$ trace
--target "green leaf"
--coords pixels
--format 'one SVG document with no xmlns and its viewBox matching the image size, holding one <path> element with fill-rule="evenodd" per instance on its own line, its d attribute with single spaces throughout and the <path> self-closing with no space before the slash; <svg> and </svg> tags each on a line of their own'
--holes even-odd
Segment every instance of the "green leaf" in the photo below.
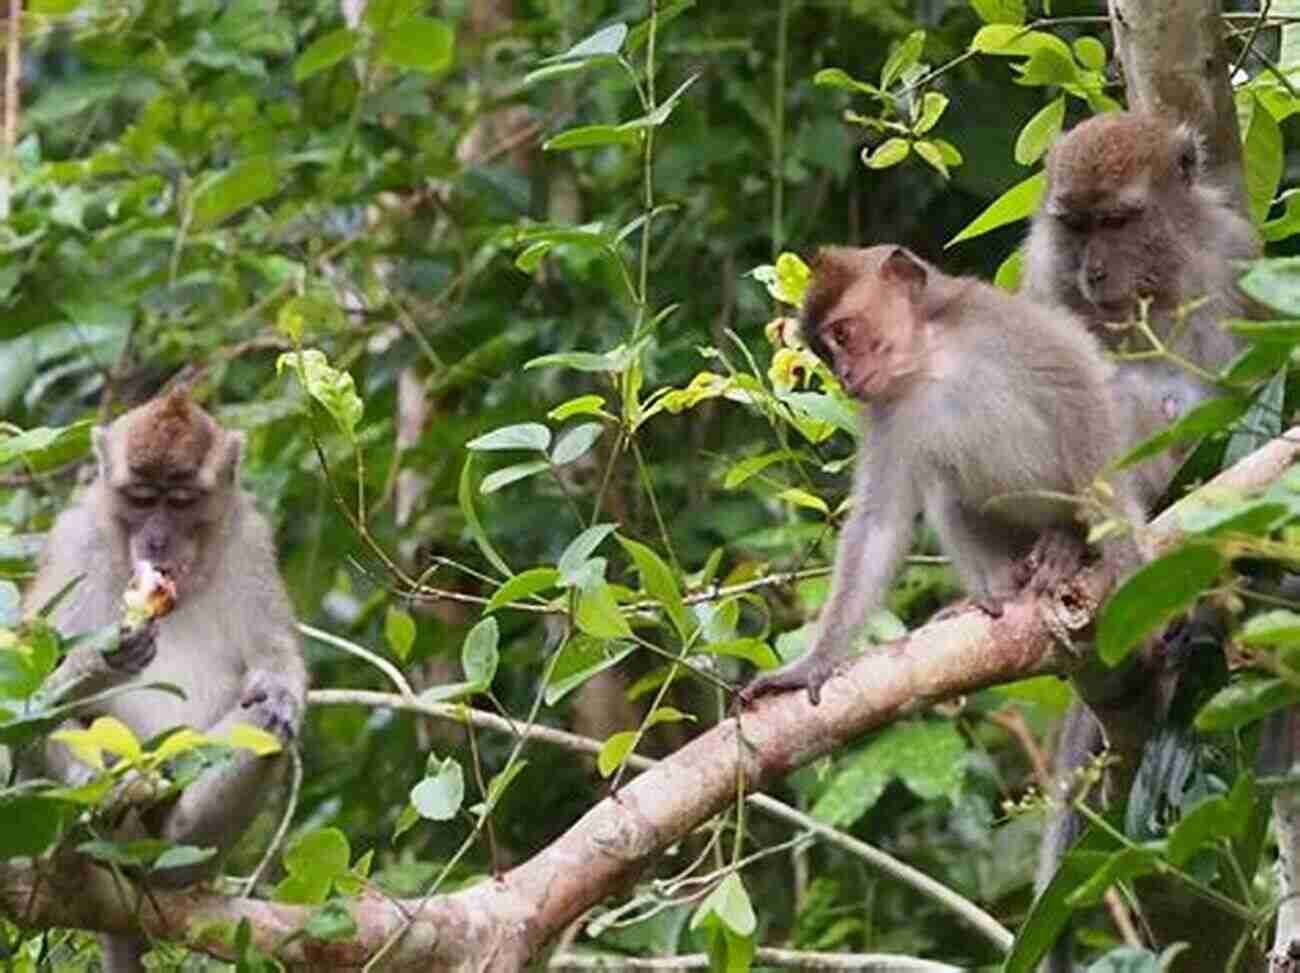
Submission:
<svg viewBox="0 0 1300 973">
<path fill-rule="evenodd" d="M 295 62 L 293 70 L 294 82 L 299 83 L 347 58 L 356 50 L 359 40 L 358 32 L 350 28 L 343 28 L 320 36 L 307 47 Z"/>
<path fill-rule="evenodd" d="M 552 567 L 539 567 L 524 571 L 508 579 L 492 596 L 484 607 L 484 613 L 490 613 L 511 602 L 522 600 L 540 591 L 558 586 L 559 572 Z"/>
<path fill-rule="evenodd" d="M 83 420 L 64 427 L 37 427 L 0 439 L 0 467 L 20 458 L 32 468 L 39 471 L 49 468 L 53 465 L 74 459 L 88 450 L 90 439 L 90 430 L 93 424 L 90 420 Z"/>
<path fill-rule="evenodd" d="M 1246 621 L 1236 636 L 1246 646 L 1259 647 L 1267 647 L 1300 644 L 1300 614 L 1289 610 L 1279 609 L 1254 616 Z"/>
<path fill-rule="evenodd" d="M 1076 907 L 1097 904 L 1110 887 L 1120 882 L 1129 882 L 1136 878 L 1155 872 L 1160 864 L 1160 857 L 1155 851 L 1139 847 L 1121 849 L 1109 857 L 1101 867 L 1084 881 L 1065 901 Z"/>
<path fill-rule="evenodd" d="M 706 643 L 699 647 L 699 651 L 710 654 L 746 659 L 762 670 L 774 668 L 781 663 L 775 652 L 765 640 L 749 637 L 744 637 Z"/>
<path fill-rule="evenodd" d="M 410 791 L 410 801 L 420 816 L 427 820 L 440 821 L 451 820 L 462 808 L 464 797 L 464 779 L 462 767 L 454 758 L 448 757 L 440 763 L 435 773 L 425 777 Z"/>
<path fill-rule="evenodd" d="M 635 645 L 626 642 L 595 639 L 579 634 L 567 640 L 555 663 L 545 691 L 545 702 L 547 706 L 554 706 L 570 692 L 598 673 L 615 665 L 635 650 Z"/>
<path fill-rule="evenodd" d="M 31 795 L 0 797 L 0 857 L 7 859 L 17 857 L 36 857 L 42 854 L 56 842 L 76 811 L 75 805 Z"/>
<path fill-rule="evenodd" d="M 1216 733 L 1235 730 L 1260 719 L 1274 711 L 1300 702 L 1300 688 L 1293 687 L 1275 677 L 1266 677 L 1254 674 L 1244 674 L 1217 693 L 1201 708 L 1195 719 L 1195 727 L 1205 733 Z"/>
<path fill-rule="evenodd" d="M 348 942 L 354 939 L 358 932 L 358 925 L 346 906 L 340 902 L 327 902 L 311 913 L 303 925 L 303 930 L 311 939 L 321 942 Z M 237 964 L 236 969 L 245 969 L 243 964 Z"/>
<path fill-rule="evenodd" d="M 454 32 L 446 21 L 425 16 L 414 16 L 405 18 L 391 29 L 384 32 L 377 51 L 379 62 L 432 75 L 443 72 L 451 65 L 454 42 Z"/>
<path fill-rule="evenodd" d="M 1033 30 L 1027 31 L 1017 25 L 1003 24 L 990 24 L 980 29 L 971 41 L 970 49 L 982 53 L 1001 56 L 1031 56 L 1040 50 L 1049 50 L 1066 60 L 1072 60 L 1072 52 L 1065 42 L 1051 33 Z"/>
<path fill-rule="evenodd" d="M 302 904 L 320 904 L 326 899 L 334 880 L 347 876 L 350 848 L 346 836 L 338 828 L 322 828 L 298 836 L 290 841 L 283 856 L 284 866 L 290 875 L 276 889 L 275 898 L 280 901 Z"/>
<path fill-rule="evenodd" d="M 1263 223 L 1267 216 L 1282 175 L 1284 160 L 1284 147 L 1280 126 L 1265 106 L 1251 92 L 1243 91 L 1238 96 L 1238 111 L 1242 110 L 1244 102 L 1249 121 L 1243 135 L 1243 168 L 1251 218 L 1256 225 Z"/>
<path fill-rule="evenodd" d="M 948 166 L 943 154 L 934 142 L 922 139 L 912 143 L 912 148 L 920 158 L 946 178 L 950 177 Z"/>
<path fill-rule="evenodd" d="M 1024 23 L 1026 14 L 1024 0 L 971 0 L 971 6 L 986 24 L 1005 24 L 1020 25 Z"/>
<path fill-rule="evenodd" d="M 480 492 L 484 495 L 488 495 L 513 483 L 523 480 L 550 469 L 550 464 L 545 460 L 533 460 L 505 467 L 485 476 L 480 486 Z"/>
<path fill-rule="evenodd" d="M 396 657 L 404 662 L 409 658 L 416 634 L 416 626 L 413 617 L 407 612 L 390 605 L 387 610 L 385 621 L 385 636 Z"/>
<path fill-rule="evenodd" d="M 496 617 L 488 617 L 477 623 L 468 634 L 462 647 L 462 666 L 468 681 L 485 689 L 491 685 L 499 664 L 499 629 Z"/>
<path fill-rule="evenodd" d="M 356 443 L 356 428 L 363 415 L 364 404 L 356 392 L 353 378 L 348 372 L 335 369 L 329 364 L 325 354 L 315 349 L 280 354 L 276 364 L 277 374 L 281 374 L 286 366 L 292 368 L 309 395 L 322 406 L 351 441 Z"/>
<path fill-rule="evenodd" d="M 606 401 L 603 396 L 595 394 L 589 394 L 576 397 L 550 410 L 546 417 L 558 423 L 575 415 L 603 415 Z"/>
<path fill-rule="evenodd" d="M 1176 422 L 1138 445 L 1116 463 L 1117 468 L 1124 468 L 1158 454 L 1176 443 L 1197 438 L 1224 429 L 1243 415 L 1249 406 L 1243 399 L 1227 397 L 1209 399 L 1198 404 L 1188 411 Z"/>
<path fill-rule="evenodd" d="M 895 165 L 903 161 L 910 154 L 911 146 L 907 140 L 899 137 L 891 137 L 881 144 L 873 151 L 863 150 L 862 155 L 862 161 L 869 169 L 884 169 Z"/>
<path fill-rule="evenodd" d="M 1014 152 L 1015 161 L 1022 165 L 1032 165 L 1040 159 L 1060 133 L 1063 125 L 1065 110 L 1065 99 L 1063 95 L 1051 101 L 1032 117 L 1022 129 L 1017 139 Z"/>
<path fill-rule="evenodd" d="M 848 827 L 860 819 L 875 803 L 890 780 L 897 776 L 913 792 L 925 799 L 944 796 L 955 800 L 961 784 L 966 744 L 950 722 L 912 721 L 894 725 L 882 731 L 865 745 L 838 762 L 830 782 L 812 809 L 813 817 L 837 827 Z"/>
<path fill-rule="evenodd" d="M 691 929 L 700 928 L 709 916 L 715 916 L 732 932 L 743 937 L 751 936 L 757 928 L 756 916 L 751 902 L 739 874 L 733 871 L 727 874 L 714 890 L 703 900 L 691 920 Z"/>
<path fill-rule="evenodd" d="M 1158 629 L 1177 613 L 1190 606 L 1226 570 L 1227 562 L 1215 548 L 1202 544 L 1189 544 L 1143 566 L 1108 599 L 1100 615 L 1097 627 L 1097 651 L 1102 661 L 1111 666 L 1116 665 L 1149 634 Z"/>
<path fill-rule="evenodd" d="M 587 453 L 601 436 L 604 430 L 603 424 L 596 422 L 582 423 L 564 432 L 556 443 L 551 453 L 551 463 L 557 467 L 571 463 Z"/>
<path fill-rule="evenodd" d="M 599 546 L 616 528 L 616 524 L 607 523 L 594 525 L 579 533 L 569 544 L 557 562 L 557 569 L 561 577 L 569 584 L 574 583 L 582 567 L 589 559 L 591 555 Z"/>
<path fill-rule="evenodd" d="M 1097 38 L 1090 36 L 1085 36 L 1077 39 L 1073 42 L 1073 51 L 1077 60 L 1088 69 L 1099 72 L 1104 72 L 1107 58 L 1105 46 Z"/>
<path fill-rule="evenodd" d="M 539 63 L 546 64 L 580 60 L 604 55 L 609 56 L 618 54 L 628 33 L 628 28 L 625 23 L 617 22 L 599 30 L 578 42 L 562 53 L 547 58 Z"/>
<path fill-rule="evenodd" d="M 462 471 L 458 488 L 458 500 L 459 506 L 466 520 L 466 526 L 485 558 L 504 575 L 508 577 L 513 573 L 505 561 L 495 550 L 489 541 L 473 504 L 472 471 L 473 456 L 468 456 Z"/>
<path fill-rule="evenodd" d="M 799 488 L 792 487 L 781 491 L 776 498 L 801 507 L 815 510 L 825 515 L 829 515 L 829 507 L 822 499 Z"/>
<path fill-rule="evenodd" d="M 1287 380 L 1288 368 L 1280 366 L 1272 379 L 1254 397 L 1246 414 L 1233 430 L 1223 457 L 1222 465 L 1226 469 L 1283 433 L 1285 413 L 1284 403 Z"/>
<path fill-rule="evenodd" d="M 871 84 L 854 79 L 841 68 L 825 68 L 816 72 L 813 79 L 814 85 L 838 88 L 856 93 L 862 93 L 876 96 L 880 94 L 880 89 Z"/>
<path fill-rule="evenodd" d="M 563 150 L 611 145 L 638 145 L 643 137 L 639 129 L 629 129 L 619 125 L 596 124 L 569 129 L 547 139 L 542 146 L 545 151 Z"/>
<path fill-rule="evenodd" d="M 194 197 L 192 211 L 192 225 L 196 230 L 206 229 L 213 226 L 242 209 L 273 195 L 278 189 L 278 172 L 273 158 L 269 156 L 258 156 L 236 164 L 204 186 Z"/>
<path fill-rule="evenodd" d="M 791 450 L 777 450 L 743 460 L 733 465 L 726 473 L 724 479 L 724 489 L 732 490 L 737 488 L 772 464 L 793 458 L 797 455 Z"/>
<path fill-rule="evenodd" d="M 562 366 L 585 372 L 616 372 L 621 370 L 622 364 L 611 354 L 599 354 L 587 352 L 567 352 L 539 356 L 525 363 L 524 369 Z"/>
<path fill-rule="evenodd" d="M 602 745 L 598 754 L 597 761 L 598 771 L 603 778 L 609 778 L 623 763 L 635 744 L 638 736 L 637 731 L 620 731 L 607 738 Z"/>
<path fill-rule="evenodd" d="M 880 78 L 880 87 L 887 90 L 901 76 L 918 63 L 924 47 L 925 33 L 922 29 L 911 33 L 893 49 L 882 68 Z"/>
<path fill-rule="evenodd" d="M 1281 216 L 1266 221 L 1260 227 L 1261 236 L 1266 243 L 1274 243 L 1290 237 L 1300 232 L 1300 189 L 1290 189 L 1283 192 L 1275 201 L 1283 204 L 1283 212 Z"/>
<path fill-rule="evenodd" d="M 1248 295 L 1285 315 L 1300 317 L 1300 257 L 1282 257 L 1255 260 L 1239 281 L 1240 286 Z M 1250 333 L 1238 327 L 1238 322 L 1234 322 L 1233 330 L 1241 335 Z M 1286 322 L 1294 327 L 1296 322 Z"/>
<path fill-rule="evenodd" d="M 465 445 L 467 449 L 478 451 L 529 450 L 545 453 L 550 446 L 551 432 L 548 427 L 540 423 L 528 422 L 502 427 L 468 441 Z"/>
<path fill-rule="evenodd" d="M 1077 84 L 1080 80 L 1077 66 L 1068 48 L 1060 49 L 1050 46 L 1043 46 L 1033 51 L 1026 63 L 1020 69 L 1019 76 L 1014 83 L 1024 86 L 1067 85 Z"/>
<path fill-rule="evenodd" d="M 1249 820 L 1249 816 L 1242 816 L 1226 795 L 1215 795 L 1201 801 L 1185 812 L 1170 832 L 1167 839 L 1167 856 L 1172 864 L 1181 867 L 1189 861 L 1196 852 L 1223 839 L 1238 837 Z"/>
<path fill-rule="evenodd" d="M 922 135 L 933 128 L 948 106 L 949 100 L 946 96 L 934 91 L 927 91 L 922 98 L 919 117 L 914 125 L 912 130 L 915 135 Z"/>
<path fill-rule="evenodd" d="M 575 621 L 580 631 L 599 639 L 632 638 L 632 630 L 619 609 L 611 587 L 606 582 L 598 582 L 583 589 L 579 595 L 575 617 Z"/>
<path fill-rule="evenodd" d="M 1030 217 L 1037 208 L 1045 191 L 1045 173 L 1040 171 L 1012 187 L 1005 192 L 960 232 L 945 244 L 946 248 L 984 234 L 994 229 Z"/>
<path fill-rule="evenodd" d="M 671 570 L 652 548 L 621 535 L 616 535 L 616 539 L 633 560 L 640 576 L 642 588 L 663 607 L 682 641 L 688 640 L 694 627 L 688 617 L 676 579 Z"/>
<path fill-rule="evenodd" d="M 211 847 L 201 848 L 188 845 L 177 845 L 163 851 L 153 862 L 151 866 L 151 871 L 162 871 L 169 869 L 194 866 L 210 860 L 216 856 L 217 850 Z"/>
</svg>

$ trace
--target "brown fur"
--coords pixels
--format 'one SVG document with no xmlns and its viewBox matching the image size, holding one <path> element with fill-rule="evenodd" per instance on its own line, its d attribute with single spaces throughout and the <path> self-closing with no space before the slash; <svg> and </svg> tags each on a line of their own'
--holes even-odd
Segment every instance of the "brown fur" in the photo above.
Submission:
<svg viewBox="0 0 1300 973">
<path fill-rule="evenodd" d="M 132 474 L 154 478 L 187 479 L 196 475 L 212 448 L 216 431 L 216 423 L 204 410 L 195 404 L 184 390 L 178 389 L 136 409 L 126 417 L 126 449 Z"/>
</svg>

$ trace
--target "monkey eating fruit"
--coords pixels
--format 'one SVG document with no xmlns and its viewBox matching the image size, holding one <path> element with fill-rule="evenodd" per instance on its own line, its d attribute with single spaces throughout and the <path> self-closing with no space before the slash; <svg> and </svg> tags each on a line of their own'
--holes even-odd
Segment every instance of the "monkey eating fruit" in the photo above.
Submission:
<svg viewBox="0 0 1300 973">
<path fill-rule="evenodd" d="M 292 609 L 278 570 L 269 526 L 237 483 L 243 436 L 222 428 L 183 391 L 175 391 L 131 411 L 93 433 L 98 476 L 57 519 L 49 535 L 38 572 L 23 601 L 26 612 L 40 611 L 75 579 L 82 576 L 56 604 L 50 620 L 66 639 L 120 623 L 119 646 L 109 653 L 83 641 L 70 650 L 42 688 L 53 699 L 85 701 L 72 726 L 85 726 L 98 716 L 116 716 L 141 740 L 184 725 L 217 739 L 241 722 L 274 733 L 287 748 L 298 734 L 305 703 L 307 680 Z M 171 800 L 135 809 L 114 833 L 118 838 L 153 837 L 226 851 L 247 827 L 275 783 L 283 757 L 237 750 L 229 760 L 209 768 Z M 26 776 L 46 775 L 75 786 L 95 775 L 60 743 L 47 740 Z M 110 973 L 136 973 L 148 943 L 135 935 L 102 936 L 104 967 Z M 151 872 L 148 881 L 184 885 L 212 872 L 209 864 Z M 136 680 L 180 686 L 185 698 L 149 689 L 99 696 Z"/>
</svg>

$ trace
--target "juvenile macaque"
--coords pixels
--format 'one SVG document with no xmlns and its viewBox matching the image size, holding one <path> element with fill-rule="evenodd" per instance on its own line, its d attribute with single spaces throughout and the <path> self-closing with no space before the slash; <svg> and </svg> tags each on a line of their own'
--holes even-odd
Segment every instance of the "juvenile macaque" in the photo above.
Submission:
<svg viewBox="0 0 1300 973">
<path fill-rule="evenodd" d="M 1149 326 L 1172 350 L 1207 368 L 1218 368 L 1236 353 L 1237 341 L 1221 324 L 1225 317 L 1250 315 L 1254 305 L 1235 285 L 1241 261 L 1258 256 L 1259 244 L 1250 223 L 1232 207 L 1224 193 L 1205 179 L 1201 146 L 1192 128 L 1136 111 L 1098 115 L 1076 126 L 1056 143 L 1048 155 L 1046 196 L 1029 233 L 1024 259 L 1023 292 L 1037 300 L 1064 305 L 1077 313 L 1111 349 L 1143 350 L 1150 347 L 1137 328 L 1124 326 L 1140 318 L 1143 300 Z"/>
<path fill-rule="evenodd" d="M 789 665 L 758 678 L 742 691 L 743 701 L 767 692 L 806 687 L 813 702 L 868 613 L 877 607 L 911 539 L 914 516 L 924 510 L 971 597 L 994 616 L 1021 588 L 1023 561 L 1033 550 L 1038 566 L 1029 584 L 1042 591 L 1075 572 L 1085 549 L 1077 505 L 1060 497 L 1084 494 L 1118 450 L 1118 429 L 1106 383 L 1110 367 L 1085 329 L 1067 313 L 1001 291 L 973 279 L 949 277 L 901 247 L 879 246 L 867 249 L 825 248 L 817 255 L 801 318 L 807 345 L 831 367 L 846 392 L 869 405 L 856 471 L 853 511 L 838 545 L 831 591 L 810 652 Z M 1140 522 L 1142 509 L 1126 480 L 1114 483 L 1120 514 Z M 1131 537 L 1117 536 L 1106 555 L 1131 568 L 1139 557 Z"/>
<path fill-rule="evenodd" d="M 144 603 L 139 624 L 124 626 L 120 647 L 110 653 L 85 643 L 71 650 L 44 686 L 46 692 L 67 702 L 135 681 L 163 681 L 180 686 L 187 698 L 141 688 L 86 707 L 78 723 L 106 715 L 121 719 L 142 741 L 182 724 L 217 737 L 239 722 L 274 732 L 287 747 L 297 734 L 303 713 L 307 681 L 291 607 L 279 574 L 269 527 L 237 482 L 243 435 L 225 430 L 180 391 L 138 407 L 93 434 L 99 473 L 79 501 L 59 515 L 48 538 L 40 569 L 24 600 L 27 613 L 39 611 L 75 578 L 82 578 L 56 606 L 51 620 L 65 637 L 98 630 L 120 620 L 124 594 L 136 573 L 162 575 L 145 579 L 145 593 L 127 597 Z M 184 844 L 229 848 L 262 806 L 282 760 L 238 750 L 231 761 L 209 770 L 171 802 L 139 808 L 122 826 L 123 834 L 150 834 Z M 35 771 L 76 785 L 92 775 L 62 744 L 50 741 L 39 756 Z M 147 942 L 133 937 L 104 936 L 105 969 L 113 973 L 137 972 Z M 203 876 L 210 866 L 151 875 L 151 879 L 183 885 Z M 148 605 L 160 592 L 165 604 Z"/>
</svg>

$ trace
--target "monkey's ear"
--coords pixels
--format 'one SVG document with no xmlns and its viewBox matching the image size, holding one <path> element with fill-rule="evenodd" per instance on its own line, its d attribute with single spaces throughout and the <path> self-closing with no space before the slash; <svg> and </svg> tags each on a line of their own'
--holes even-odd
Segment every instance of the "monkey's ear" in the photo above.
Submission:
<svg viewBox="0 0 1300 973">
<path fill-rule="evenodd" d="M 236 484 L 246 436 L 241 432 L 220 430 L 220 436 L 206 457 L 198 475 L 199 482 L 209 489 Z"/>
<path fill-rule="evenodd" d="M 1183 182 L 1189 185 L 1196 183 L 1201 177 L 1204 164 L 1204 152 L 1200 136 L 1190 124 L 1180 124 L 1176 132 L 1174 143 L 1177 155 L 1175 161 L 1178 173 Z"/>
<path fill-rule="evenodd" d="M 886 279 L 911 289 L 913 293 L 919 293 L 925 286 L 928 275 L 927 269 L 916 256 L 903 247 L 895 247 L 882 263 L 882 274 Z"/>
</svg>

